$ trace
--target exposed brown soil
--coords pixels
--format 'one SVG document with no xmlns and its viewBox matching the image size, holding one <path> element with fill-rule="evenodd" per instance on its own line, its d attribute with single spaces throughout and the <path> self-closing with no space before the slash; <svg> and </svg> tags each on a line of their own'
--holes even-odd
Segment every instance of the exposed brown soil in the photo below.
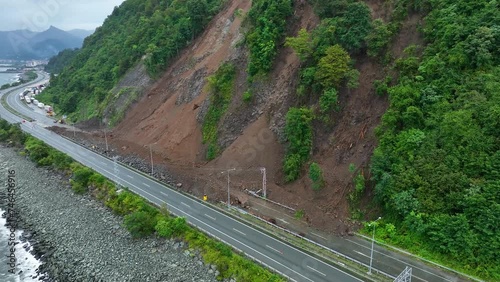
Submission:
<svg viewBox="0 0 500 282">
<path fill-rule="evenodd" d="M 349 171 L 349 165 L 353 163 L 366 178 L 370 178 L 368 166 L 373 151 L 377 144 L 374 130 L 388 106 L 387 98 L 378 97 L 374 92 L 373 81 L 385 77 L 382 66 L 374 59 L 363 56 L 356 57 L 356 67 L 360 72 L 359 88 L 353 90 L 342 89 L 339 94 L 340 111 L 331 117 L 332 123 L 327 125 L 318 122 L 315 126 L 315 143 L 311 160 L 317 162 L 323 169 L 326 185 L 320 192 L 313 191 L 305 167 L 301 179 L 291 184 L 284 184 L 281 169 L 286 146 L 281 141 L 285 113 L 293 105 L 300 61 L 290 48 L 281 48 L 273 70 L 266 81 L 258 81 L 256 99 L 249 105 L 244 105 L 241 96 L 246 87 L 246 50 L 236 44 L 241 38 L 241 18 L 233 16 L 236 10 L 241 9 L 246 13 L 251 6 L 251 1 L 233 0 L 212 22 L 203 34 L 196 39 L 171 65 L 165 73 L 139 101 L 127 113 L 124 119 L 110 134 L 109 143 L 123 154 L 136 154 L 148 159 L 149 145 L 154 153 L 155 162 L 165 163 L 183 181 L 183 188 L 198 196 L 205 194 L 210 195 L 210 199 L 222 201 L 226 200 L 226 169 L 237 168 L 230 172 L 233 200 L 250 206 L 258 200 L 247 195 L 244 190 L 260 190 L 262 181 L 261 166 L 266 168 L 268 198 L 296 209 L 304 209 L 307 222 L 311 226 L 332 233 L 345 234 L 353 225 L 349 220 L 348 194 L 353 190 L 352 179 L 354 174 Z M 224 150 L 218 158 L 210 162 L 206 162 L 199 117 L 206 105 L 208 92 L 204 86 L 206 76 L 213 74 L 221 63 L 228 60 L 238 63 L 239 70 L 234 98 L 221 125 L 219 141 Z M 295 35 L 300 28 L 313 29 L 319 22 L 310 6 L 300 1 L 302 5 L 295 5 L 295 15 L 289 28 L 289 35 Z M 403 32 L 412 35 L 396 37 L 392 47 L 395 54 L 400 53 L 406 46 L 420 42 L 418 34 L 414 29 L 419 20 L 410 16 L 409 23 L 403 27 Z M 381 0 L 371 0 L 367 3 L 372 8 L 374 18 L 387 16 Z M 101 138 L 101 133 L 97 133 L 89 138 Z M 368 188 L 366 197 L 370 197 L 372 190 Z"/>
</svg>

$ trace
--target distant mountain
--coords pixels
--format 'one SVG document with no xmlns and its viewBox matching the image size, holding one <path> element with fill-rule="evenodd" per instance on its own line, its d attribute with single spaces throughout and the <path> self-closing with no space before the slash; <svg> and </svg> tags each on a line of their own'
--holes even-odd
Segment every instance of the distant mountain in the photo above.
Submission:
<svg viewBox="0 0 500 282">
<path fill-rule="evenodd" d="M 96 30 L 88 30 L 78 29 L 68 30 L 67 32 L 77 37 L 84 39 L 88 36 L 92 34 Z"/>
<path fill-rule="evenodd" d="M 39 59 L 46 59 L 56 55 L 62 50 L 70 48 L 80 48 L 83 43 L 83 38 L 75 35 L 52 26 L 48 30 L 41 32 L 32 32 L 28 30 L 4 31 L 0 31 L 0 59 L 16 59 L 20 60 Z"/>
</svg>

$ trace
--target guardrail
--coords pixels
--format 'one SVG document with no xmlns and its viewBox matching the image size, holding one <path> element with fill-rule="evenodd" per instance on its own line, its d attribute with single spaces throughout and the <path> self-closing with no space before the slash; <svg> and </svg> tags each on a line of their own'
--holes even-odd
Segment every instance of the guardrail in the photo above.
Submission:
<svg viewBox="0 0 500 282">
<path fill-rule="evenodd" d="M 294 236 L 298 238 L 306 241 L 323 249 L 331 252 L 336 255 L 360 265 L 366 267 L 368 270 L 369 265 L 348 256 L 318 243 L 299 234 L 265 220 L 259 217 L 245 211 L 245 213 L 260 221 L 264 223 Z M 393 279 L 396 277 L 381 270 L 377 269 L 372 266 L 372 271 L 376 272 L 389 278 Z M 331 259 L 322 256 L 318 254 L 313 254 L 316 256 L 320 256 L 323 260 L 331 261 Z M 341 262 L 335 262 L 344 267 L 345 267 L 345 264 Z M 241 212 L 239 209 L 232 207 L 239 212 Z M 249 224 L 255 226 L 251 223 L 245 220 Z M 296 247 L 298 246 L 293 246 Z"/>
<path fill-rule="evenodd" d="M 449 271 L 468 278 L 472 280 L 480 282 L 484 282 L 484 281 L 453 269 L 437 263 L 419 256 L 388 244 L 383 242 L 377 241 L 375 240 L 376 243 L 383 246 L 390 248 L 396 251 L 415 258 L 438 267 Z M 354 233 L 358 236 L 370 241 L 373 239 L 360 233 Z"/>
</svg>

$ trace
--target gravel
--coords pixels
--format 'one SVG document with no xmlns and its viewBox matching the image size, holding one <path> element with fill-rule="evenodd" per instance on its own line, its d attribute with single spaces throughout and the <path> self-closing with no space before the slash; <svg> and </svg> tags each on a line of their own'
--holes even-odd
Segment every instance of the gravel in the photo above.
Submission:
<svg viewBox="0 0 500 282">
<path fill-rule="evenodd" d="M 32 162 L 21 156 L 12 149 L 0 146 L 0 170 L 3 175 L 7 175 L 6 169 L 15 169 L 17 176 L 16 205 L 19 213 L 20 225 L 25 231 L 23 235 L 34 246 L 35 254 L 43 263 L 38 270 L 38 279 L 45 281 L 195 281 L 217 281 L 218 270 L 213 266 L 204 264 L 198 252 L 189 248 L 184 243 L 152 237 L 134 240 L 122 225 L 122 218 L 113 214 L 101 203 L 89 196 L 74 195 L 69 186 L 67 176 L 42 168 L 37 168 Z"/>
</svg>

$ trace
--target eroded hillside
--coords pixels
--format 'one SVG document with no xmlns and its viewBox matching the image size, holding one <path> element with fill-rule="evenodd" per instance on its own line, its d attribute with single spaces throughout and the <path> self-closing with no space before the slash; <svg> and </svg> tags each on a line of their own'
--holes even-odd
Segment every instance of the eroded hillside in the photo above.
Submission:
<svg viewBox="0 0 500 282">
<path fill-rule="evenodd" d="M 249 1 L 234 0 L 210 23 L 208 28 L 172 63 L 165 73 L 127 113 L 124 119 L 113 131 L 113 142 L 125 154 L 134 152 L 146 157 L 150 146 L 155 155 L 155 162 L 162 162 L 184 177 L 185 188 L 198 195 L 209 194 L 224 199 L 225 181 L 219 174 L 226 169 L 237 168 L 231 177 L 234 195 L 245 201 L 244 189 L 258 190 L 261 184 L 260 167 L 266 167 L 268 198 L 304 211 L 311 226 L 341 233 L 346 232 L 349 218 L 348 196 L 353 188 L 353 173 L 348 169 L 354 165 L 369 179 L 367 166 L 376 143 L 374 131 L 387 107 L 387 100 L 374 94 L 373 81 L 384 77 L 383 67 L 376 60 L 361 55 L 357 57 L 355 67 L 360 71 L 359 86 L 355 89 L 342 88 L 339 94 L 340 111 L 333 116 L 334 122 L 327 125 L 318 122 L 314 124 L 314 145 L 311 160 L 319 164 L 323 169 L 326 186 L 320 191 L 313 191 L 305 167 L 300 179 L 289 184 L 285 183 L 282 169 L 285 147 L 283 132 L 287 110 L 297 103 L 296 90 L 301 62 L 293 50 L 287 47 L 280 48 L 272 70 L 268 78 L 253 82 L 253 96 L 250 103 L 243 101 L 244 92 L 248 86 L 247 63 L 248 51 L 242 43 L 245 29 L 241 22 L 252 5 Z M 206 146 L 202 141 L 201 124 L 208 108 L 210 92 L 206 86 L 207 77 L 213 74 L 223 62 L 232 62 L 236 67 L 236 77 L 233 97 L 225 114 L 218 127 L 219 145 L 223 150 L 218 158 L 206 162 Z M 294 16 L 289 21 L 287 36 L 295 36 L 300 28 L 311 30 L 318 25 L 319 19 L 309 4 L 299 1 L 294 4 Z M 397 37 L 393 45 L 401 50 L 418 38 Z M 374 1 L 370 4 L 374 17 L 384 9 L 379 2 Z M 414 28 L 417 23 L 413 21 L 408 28 Z"/>
</svg>

